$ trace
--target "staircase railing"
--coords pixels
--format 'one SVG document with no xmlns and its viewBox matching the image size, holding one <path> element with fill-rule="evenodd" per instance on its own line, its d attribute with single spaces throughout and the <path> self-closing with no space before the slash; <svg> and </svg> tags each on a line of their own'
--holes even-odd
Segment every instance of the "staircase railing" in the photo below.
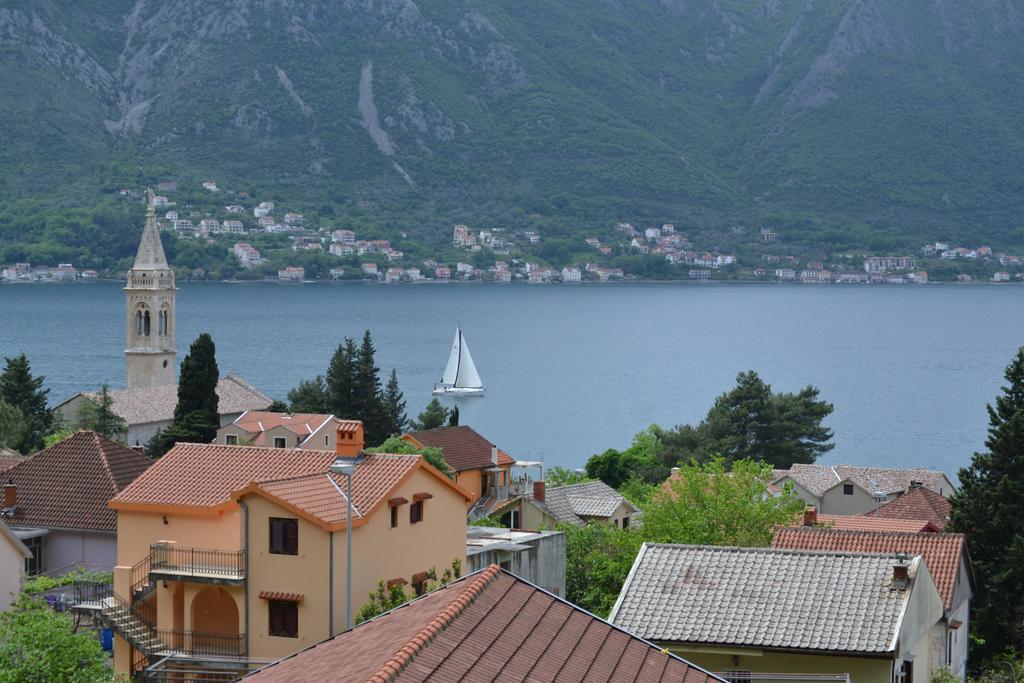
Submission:
<svg viewBox="0 0 1024 683">
<path fill-rule="evenodd" d="M 139 596 L 145 594 L 154 584 L 150 577 L 152 559 L 154 552 L 151 546 L 151 552 L 132 567 L 130 571 L 131 593 L 133 600 L 137 600 Z"/>
<path fill-rule="evenodd" d="M 100 617 L 103 621 L 136 649 L 148 657 L 162 651 L 164 647 L 158 636 L 156 627 L 142 614 L 115 592 L 111 592 L 103 601 L 103 607 L 100 612 Z"/>
</svg>

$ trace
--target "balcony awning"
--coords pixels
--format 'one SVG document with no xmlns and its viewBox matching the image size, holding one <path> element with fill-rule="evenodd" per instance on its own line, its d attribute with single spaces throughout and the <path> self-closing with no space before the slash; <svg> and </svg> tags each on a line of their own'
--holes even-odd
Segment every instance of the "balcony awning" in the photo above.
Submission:
<svg viewBox="0 0 1024 683">
<path fill-rule="evenodd" d="M 262 591 L 258 594 L 260 599 L 293 602 L 303 602 L 304 598 L 304 594 L 275 591 Z"/>
</svg>

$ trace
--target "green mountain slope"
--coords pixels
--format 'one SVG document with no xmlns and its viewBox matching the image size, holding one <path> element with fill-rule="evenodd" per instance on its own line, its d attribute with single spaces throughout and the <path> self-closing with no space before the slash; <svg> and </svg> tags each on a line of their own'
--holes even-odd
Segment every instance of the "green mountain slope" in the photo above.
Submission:
<svg viewBox="0 0 1024 683">
<path fill-rule="evenodd" d="M 530 213 L 565 222 L 673 220 L 699 231 L 764 220 L 786 225 L 792 238 L 843 244 L 851 232 L 890 245 L 937 237 L 1004 244 L 1019 241 L 1024 143 L 1024 2 L 1010 0 L 903 2 L 888 0 L 628 0 L 341 0 L 233 0 L 229 2 L 99 0 L 73 7 L 52 1 L 9 0 L 0 11 L 0 198 L 47 195 L 50 202 L 83 205 L 103 190 L 169 177 L 191 181 L 214 178 L 223 186 L 335 205 L 342 216 L 358 206 L 426 238 L 439 238 L 452 221 L 522 224 Z"/>
</svg>

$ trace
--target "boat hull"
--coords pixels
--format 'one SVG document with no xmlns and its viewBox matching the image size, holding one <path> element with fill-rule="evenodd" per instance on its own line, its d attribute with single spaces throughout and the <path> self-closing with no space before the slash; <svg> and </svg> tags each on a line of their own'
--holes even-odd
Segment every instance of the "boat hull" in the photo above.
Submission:
<svg viewBox="0 0 1024 683">
<path fill-rule="evenodd" d="M 442 395 L 458 397 L 461 396 L 483 396 L 485 391 L 483 387 L 474 388 L 468 387 L 446 387 L 442 386 L 433 388 L 432 395 L 438 396 Z"/>
</svg>

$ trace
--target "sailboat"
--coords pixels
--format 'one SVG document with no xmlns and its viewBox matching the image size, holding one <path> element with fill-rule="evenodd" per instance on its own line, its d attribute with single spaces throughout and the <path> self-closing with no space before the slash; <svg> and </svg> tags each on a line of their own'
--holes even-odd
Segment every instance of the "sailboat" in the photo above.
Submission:
<svg viewBox="0 0 1024 683">
<path fill-rule="evenodd" d="M 449 358 L 440 383 L 435 384 L 432 395 L 467 396 L 480 396 L 484 394 L 484 388 L 480 377 L 473 361 L 460 326 L 457 326 Z"/>
</svg>

